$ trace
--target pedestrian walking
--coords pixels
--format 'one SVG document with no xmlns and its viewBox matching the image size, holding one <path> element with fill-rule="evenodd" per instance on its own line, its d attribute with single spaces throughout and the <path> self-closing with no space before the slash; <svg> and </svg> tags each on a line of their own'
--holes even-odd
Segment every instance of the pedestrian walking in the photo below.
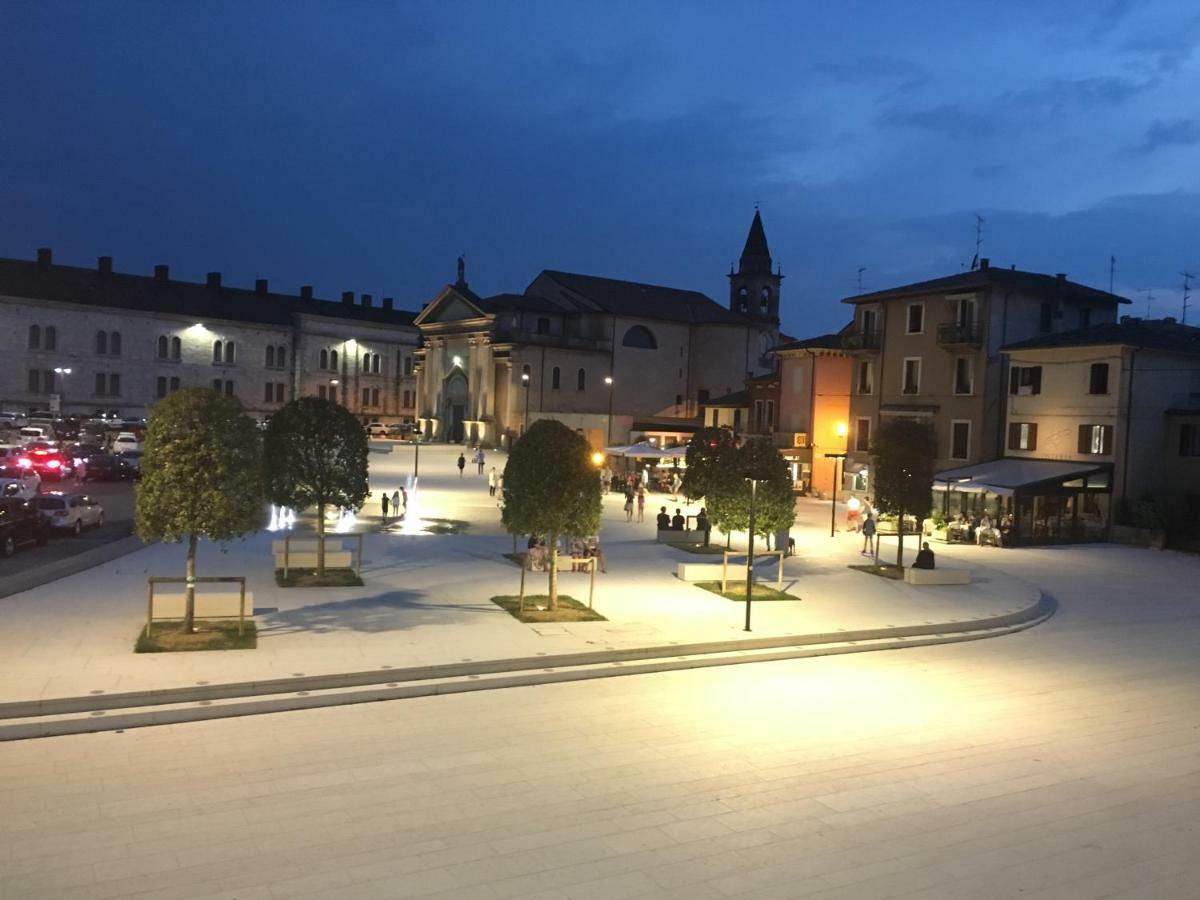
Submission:
<svg viewBox="0 0 1200 900">
<path fill-rule="evenodd" d="M 877 527 L 872 512 L 867 512 L 861 528 L 864 539 L 863 549 L 859 555 L 872 556 L 876 555 L 877 549 Z"/>
<path fill-rule="evenodd" d="M 460 477 L 461 479 L 464 473 L 466 462 L 465 457 L 461 452 L 457 460 L 457 467 L 459 471 Z"/>
<path fill-rule="evenodd" d="M 406 515 L 408 498 L 406 489 L 402 486 L 399 488 L 402 506 L 402 514 Z"/>
<path fill-rule="evenodd" d="M 389 516 L 389 498 L 388 493 L 384 492 L 381 499 L 382 515 L 383 520 L 386 522 Z"/>
<path fill-rule="evenodd" d="M 488 480 L 489 496 L 494 497 L 496 493 L 497 481 L 497 471 L 495 466 L 493 466 L 488 473 Z"/>
<path fill-rule="evenodd" d="M 645 494 L 645 490 L 639 490 L 637 494 L 636 506 L 637 518 L 638 523 L 644 523 Z"/>
<path fill-rule="evenodd" d="M 627 492 L 625 496 L 624 510 L 625 512 L 627 522 L 631 522 L 634 509 L 634 496 L 632 492 Z"/>
<path fill-rule="evenodd" d="M 391 498 L 392 514 L 398 517 L 401 513 L 401 499 L 399 490 L 394 490 Z"/>
<path fill-rule="evenodd" d="M 475 456 L 475 461 L 477 465 L 477 474 L 481 475 L 484 473 L 485 465 L 485 455 L 483 449 L 480 447 Z"/>
</svg>

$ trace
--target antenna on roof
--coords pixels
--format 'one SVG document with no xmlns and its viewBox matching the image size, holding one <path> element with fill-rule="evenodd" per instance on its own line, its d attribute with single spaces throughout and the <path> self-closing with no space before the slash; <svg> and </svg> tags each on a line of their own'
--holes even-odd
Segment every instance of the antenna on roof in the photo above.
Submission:
<svg viewBox="0 0 1200 900">
<path fill-rule="evenodd" d="M 1151 304 L 1154 298 L 1153 292 L 1153 288 L 1137 288 L 1138 292 L 1146 295 L 1147 308 L 1146 311 L 1146 318 L 1149 319 L 1150 315 Z"/>
<path fill-rule="evenodd" d="M 1110 254 L 1109 281 L 1109 293 L 1112 294 L 1114 287 L 1114 280 L 1116 265 L 1116 259 L 1115 255 Z"/>
<path fill-rule="evenodd" d="M 976 270 L 979 266 L 984 218 L 977 213 L 975 214 L 976 222 L 976 229 L 975 252 L 970 268 L 971 271 Z"/>
<path fill-rule="evenodd" d="M 866 267 L 858 267 L 857 272 L 857 290 L 860 295 L 863 291 L 863 273 L 867 270 Z"/>
<path fill-rule="evenodd" d="M 1190 294 L 1190 283 L 1191 279 L 1196 278 L 1196 275 L 1185 270 L 1180 273 L 1183 278 L 1183 297 L 1181 323 L 1187 325 L 1187 317 Z"/>
</svg>

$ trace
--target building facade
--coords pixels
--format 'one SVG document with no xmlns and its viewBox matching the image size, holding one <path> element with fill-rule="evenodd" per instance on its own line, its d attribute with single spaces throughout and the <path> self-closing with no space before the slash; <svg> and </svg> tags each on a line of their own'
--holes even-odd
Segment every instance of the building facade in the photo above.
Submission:
<svg viewBox="0 0 1200 900">
<path fill-rule="evenodd" d="M 845 299 L 854 307 L 854 323 L 843 335 L 843 345 L 852 357 L 849 444 L 844 487 L 860 496 L 870 496 L 869 450 L 873 433 L 885 416 L 926 418 L 934 424 L 938 449 L 936 468 L 941 470 L 997 458 L 1004 454 L 1006 403 L 1008 374 L 1001 348 L 1014 342 L 1116 320 L 1118 305 L 1128 300 L 1068 280 L 1065 275 L 1048 275 L 991 267 L 985 258 L 977 270 Z"/>
<path fill-rule="evenodd" d="M 779 421 L 775 439 L 780 453 L 789 464 L 795 489 L 800 492 L 830 497 L 835 488 L 835 473 L 840 462 L 825 454 L 845 454 L 847 446 L 853 361 L 843 348 L 840 334 L 829 334 L 808 339 L 785 342 L 775 349 L 779 361 Z"/>
<path fill-rule="evenodd" d="M 369 295 L 344 294 L 340 303 L 314 298 L 310 287 L 293 296 L 269 291 L 267 280 L 258 280 L 253 290 L 224 286 L 219 273 L 210 272 L 204 284 L 171 280 L 167 265 L 156 266 L 153 277 L 113 272 L 111 258 L 101 256 L 94 270 L 53 264 L 51 250 L 43 248 L 35 261 L 0 259 L 0 349 L 7 364 L 0 368 L 0 406 L 9 411 L 49 410 L 82 417 L 102 413 L 123 417 L 144 417 L 158 400 L 183 387 L 209 387 L 238 398 L 247 411 L 261 420 L 297 396 L 323 396 L 340 401 L 364 421 L 412 421 L 415 411 L 416 379 L 412 372 L 419 338 L 411 312 L 397 310 L 389 297 L 377 307 Z"/>
</svg>

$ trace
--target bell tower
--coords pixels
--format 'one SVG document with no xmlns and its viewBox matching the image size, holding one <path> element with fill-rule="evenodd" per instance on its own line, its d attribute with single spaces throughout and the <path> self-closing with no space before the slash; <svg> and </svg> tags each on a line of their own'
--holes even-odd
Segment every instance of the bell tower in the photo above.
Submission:
<svg viewBox="0 0 1200 900">
<path fill-rule="evenodd" d="M 779 323 L 779 299 L 782 273 L 771 271 L 772 262 L 760 214 L 756 206 L 754 217 L 740 259 L 737 271 L 730 270 L 730 309 L 761 322 Z"/>
</svg>

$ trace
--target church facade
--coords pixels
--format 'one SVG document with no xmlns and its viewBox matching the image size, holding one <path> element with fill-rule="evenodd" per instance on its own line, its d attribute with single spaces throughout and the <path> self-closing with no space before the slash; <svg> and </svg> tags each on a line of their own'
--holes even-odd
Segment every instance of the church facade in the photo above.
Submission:
<svg viewBox="0 0 1200 900">
<path fill-rule="evenodd" d="M 780 274 L 772 265 L 761 217 L 756 211 L 737 271 L 730 271 L 730 300 L 723 306 L 700 292 L 545 269 L 520 293 L 481 297 L 469 288 L 460 262 L 458 281 L 445 287 L 415 318 L 423 342 L 416 361 L 416 416 L 428 440 L 506 445 L 539 418 L 554 418 L 583 433 L 594 447 L 626 442 L 639 420 L 650 418 L 694 419 L 706 400 L 740 389 L 747 377 L 774 369 L 771 349 L 778 343 Z"/>
</svg>

